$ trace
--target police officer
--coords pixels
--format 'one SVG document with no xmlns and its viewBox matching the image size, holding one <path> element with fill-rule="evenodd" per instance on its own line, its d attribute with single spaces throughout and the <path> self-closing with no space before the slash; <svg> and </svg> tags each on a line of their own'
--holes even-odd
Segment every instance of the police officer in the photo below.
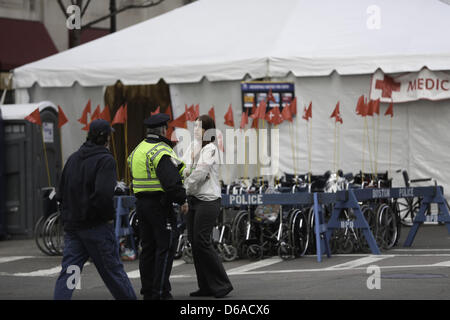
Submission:
<svg viewBox="0 0 450 320">
<path fill-rule="evenodd" d="M 132 177 L 132 189 L 137 199 L 136 208 L 138 216 L 142 250 L 140 257 L 140 271 L 142 287 L 141 293 L 145 299 L 162 300 L 172 299 L 171 290 L 169 279 L 176 247 L 176 241 L 178 237 L 176 229 L 176 216 L 173 209 L 173 203 L 180 203 L 183 214 L 188 211 L 185 191 L 182 180 L 182 174 L 185 166 L 172 149 L 172 142 L 165 137 L 167 130 L 167 123 L 170 118 L 165 114 L 156 114 L 145 120 L 146 132 L 146 138 L 133 150 L 128 159 L 128 163 Z"/>
<path fill-rule="evenodd" d="M 108 289 L 116 299 L 137 299 L 133 288 L 120 260 L 118 246 L 112 222 L 115 214 L 113 199 L 116 182 L 116 163 L 111 153 L 107 148 L 112 130 L 108 122 L 104 120 L 94 120 L 90 125 L 87 140 L 79 149 L 69 157 L 64 167 L 56 199 L 61 203 L 61 215 L 65 232 L 65 242 L 61 272 L 55 286 L 54 299 L 71 299 L 73 291 L 76 287 L 77 278 L 89 257 L 91 258 Z"/>
</svg>

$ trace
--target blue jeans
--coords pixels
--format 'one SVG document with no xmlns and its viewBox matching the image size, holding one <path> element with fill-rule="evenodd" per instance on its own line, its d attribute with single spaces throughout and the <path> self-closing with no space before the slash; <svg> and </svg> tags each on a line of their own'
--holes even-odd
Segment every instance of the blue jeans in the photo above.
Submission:
<svg viewBox="0 0 450 320">
<path fill-rule="evenodd" d="M 72 282 L 69 277 L 73 276 L 73 271 L 67 269 L 73 265 L 78 266 L 81 273 L 83 267 L 90 256 L 96 268 L 105 284 L 115 299 L 126 300 L 136 300 L 136 296 L 134 290 L 128 277 L 124 270 L 123 265 L 120 259 L 118 245 L 112 224 L 102 224 L 100 226 L 72 231 L 66 231 L 64 239 L 64 248 L 61 272 L 57 280 L 54 293 L 54 300 L 67 300 L 71 299 L 74 288 L 69 288 L 67 281 Z"/>
</svg>

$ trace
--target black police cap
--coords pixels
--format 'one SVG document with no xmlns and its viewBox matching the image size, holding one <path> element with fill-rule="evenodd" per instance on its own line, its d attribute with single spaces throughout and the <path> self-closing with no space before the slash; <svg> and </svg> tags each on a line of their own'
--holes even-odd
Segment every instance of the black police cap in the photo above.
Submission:
<svg viewBox="0 0 450 320">
<path fill-rule="evenodd" d="M 110 134 L 110 133 L 115 131 L 111 126 L 108 121 L 101 119 L 95 119 L 97 120 L 93 120 L 89 125 L 89 133 L 91 133 L 93 135 L 98 135 L 101 133 L 103 133 Z"/>
<path fill-rule="evenodd" d="M 159 113 L 151 116 L 148 118 L 144 120 L 144 125 L 150 128 L 155 128 L 165 126 L 167 125 L 167 123 L 170 119 L 169 115 L 163 113 Z"/>
</svg>

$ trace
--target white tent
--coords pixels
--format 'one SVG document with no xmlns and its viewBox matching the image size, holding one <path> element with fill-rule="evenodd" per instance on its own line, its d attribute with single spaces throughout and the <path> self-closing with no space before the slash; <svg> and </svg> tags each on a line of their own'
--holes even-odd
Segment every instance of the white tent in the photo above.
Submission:
<svg viewBox="0 0 450 320">
<path fill-rule="evenodd" d="M 294 82 L 300 113 L 304 104 L 313 101 L 313 173 L 320 173 L 331 168 L 333 159 L 333 123 L 328 117 L 339 99 L 344 122 L 341 131 L 341 166 L 344 171 L 357 171 L 361 168 L 362 122 L 354 113 L 357 98 L 362 94 L 368 95 L 372 75 L 378 68 L 389 74 L 418 71 L 425 67 L 431 70 L 450 71 L 450 43 L 447 39 L 447 33 L 450 28 L 450 5 L 438 0 L 324 0 L 318 1 L 296 0 L 202 0 L 78 47 L 21 67 L 14 71 L 14 81 L 20 102 L 47 100 L 64 105 L 68 119 L 78 119 L 88 98 L 95 104 L 101 103 L 104 86 L 113 84 L 119 79 L 125 84 L 154 84 L 162 78 L 170 85 L 172 103 L 176 117 L 184 111 L 184 104 L 200 103 L 201 113 L 206 113 L 213 104 L 215 108 L 218 127 L 223 128 L 223 117 L 229 104 L 233 105 L 235 121 L 239 122 L 241 111 L 240 80 L 262 78 Z M 406 167 L 413 177 L 433 176 L 446 186 L 450 186 L 450 161 L 446 156 L 450 151 L 450 145 L 445 120 L 450 118 L 450 101 L 431 101 L 421 100 L 396 106 L 393 139 L 392 169 Z M 63 131 L 65 157 L 76 148 L 82 140 L 79 122 L 73 121 Z M 292 173 L 292 162 L 288 124 L 281 124 L 281 170 Z M 306 155 L 305 122 L 296 117 L 298 171 L 306 172 Z M 388 141 L 389 121 L 383 118 L 380 124 L 379 171 L 388 170 Z M 241 168 L 235 167 L 225 172 L 226 179 L 238 175 Z"/>
</svg>

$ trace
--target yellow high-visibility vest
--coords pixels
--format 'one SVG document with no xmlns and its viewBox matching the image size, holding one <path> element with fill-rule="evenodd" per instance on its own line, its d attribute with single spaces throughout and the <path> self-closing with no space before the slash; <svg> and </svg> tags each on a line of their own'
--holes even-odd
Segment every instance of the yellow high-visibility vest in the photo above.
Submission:
<svg viewBox="0 0 450 320">
<path fill-rule="evenodd" d="M 127 159 L 132 177 L 132 188 L 134 193 L 147 192 L 164 191 L 156 174 L 156 169 L 161 158 L 165 155 L 170 156 L 178 164 L 180 176 L 182 176 L 185 165 L 177 156 L 176 154 L 170 146 L 163 142 L 155 143 L 149 143 L 144 140 L 137 146 Z"/>
</svg>

